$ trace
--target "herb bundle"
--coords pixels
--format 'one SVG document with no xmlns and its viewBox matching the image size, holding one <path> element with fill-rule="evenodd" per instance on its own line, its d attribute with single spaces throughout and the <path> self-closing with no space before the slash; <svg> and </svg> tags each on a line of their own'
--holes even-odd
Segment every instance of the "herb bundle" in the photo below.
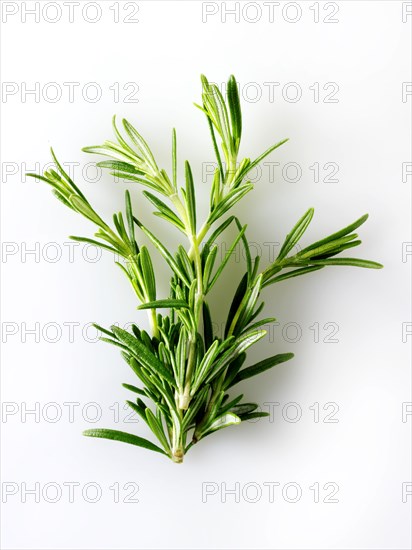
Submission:
<svg viewBox="0 0 412 550">
<path fill-rule="evenodd" d="M 190 164 L 185 161 L 184 176 L 178 176 L 176 131 L 172 132 L 172 175 L 159 167 L 147 142 L 127 120 L 123 120 L 121 130 L 113 117 L 114 141 L 105 141 L 102 145 L 83 148 L 85 152 L 107 157 L 98 166 L 127 181 L 149 188 L 142 193 L 155 209 L 154 214 L 169 223 L 184 236 L 186 245 L 181 244 L 173 254 L 134 214 L 130 194 L 126 191 L 124 212 L 114 213 L 111 226 L 102 219 L 79 188 L 65 171 L 52 150 L 55 169 L 47 169 L 43 175 L 28 174 L 46 182 L 53 188 L 53 194 L 66 206 L 90 220 L 97 228 L 94 238 L 71 236 L 75 241 L 91 243 L 120 257 L 117 264 L 131 284 L 139 302 L 138 309 L 148 310 L 151 334 L 133 324 L 130 332 L 116 326 L 108 329 L 95 325 L 102 334 L 101 340 L 118 346 L 124 359 L 136 376 L 137 385 L 123 384 L 131 396 L 127 403 L 150 428 L 158 444 L 136 435 L 110 429 L 89 429 L 83 435 L 122 441 L 160 453 L 178 463 L 182 462 L 184 455 L 195 443 L 218 430 L 249 419 L 268 415 L 259 411 L 256 403 L 244 402 L 242 393 L 230 395 L 236 384 L 293 358 L 293 353 L 280 353 L 245 368 L 247 349 L 266 335 L 263 327 L 276 319 L 259 317 L 264 305 L 260 300 L 262 290 L 273 284 L 334 265 L 381 268 L 381 263 L 337 255 L 361 243 L 355 230 L 367 220 L 367 214 L 346 227 L 303 248 L 298 245 L 315 213 L 311 207 L 288 233 L 274 262 L 261 270 L 258 256 L 252 257 L 246 234 L 246 228 L 230 210 L 254 188 L 247 175 L 267 156 L 287 141 L 283 140 L 270 147 L 254 160 L 239 157 L 242 129 L 242 117 L 237 85 L 233 75 L 228 80 L 226 97 L 202 75 L 202 104 L 196 106 L 205 114 L 217 162 L 211 187 L 209 214 L 202 225 L 198 224 L 195 185 Z M 245 272 L 236 289 L 228 312 L 224 333 L 221 337 L 214 333 L 211 314 L 208 304 L 209 296 L 226 267 L 231 254 L 239 244 L 244 248 Z M 151 253 L 159 252 L 169 266 L 171 274 L 169 297 L 158 297 Z M 218 263 L 218 239 L 230 226 L 236 229 L 236 235 L 225 257 Z M 153 246 L 153 251 L 139 244 L 139 232 L 145 234 Z M 177 181 L 181 178 L 184 182 L 182 188 Z"/>
</svg>

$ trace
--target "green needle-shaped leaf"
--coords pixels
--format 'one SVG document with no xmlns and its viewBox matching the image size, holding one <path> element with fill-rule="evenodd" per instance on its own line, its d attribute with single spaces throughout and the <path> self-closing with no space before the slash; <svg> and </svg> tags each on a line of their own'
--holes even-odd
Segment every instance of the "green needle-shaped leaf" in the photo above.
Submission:
<svg viewBox="0 0 412 550">
<path fill-rule="evenodd" d="M 191 231 L 192 231 L 193 236 L 196 232 L 196 205 L 195 192 L 193 178 L 191 169 L 190 165 L 188 161 L 185 162 L 185 171 L 186 191 L 185 195 L 186 199 L 187 209 L 189 222 Z"/>
<path fill-rule="evenodd" d="M 195 398 L 191 403 L 189 408 L 186 412 L 183 419 L 182 428 L 184 430 L 188 429 L 194 421 L 198 413 L 204 404 L 205 406 L 206 399 L 210 390 L 209 386 L 203 386 L 197 393 Z"/>
<path fill-rule="evenodd" d="M 145 284 L 146 292 L 146 296 L 148 300 L 153 301 L 156 299 L 156 284 L 154 271 L 152 263 L 148 249 L 143 245 L 140 252 L 139 257 L 143 278 Z"/>
<path fill-rule="evenodd" d="M 64 195 L 55 189 L 53 189 L 52 192 L 54 196 L 66 206 L 71 209 L 74 210 L 73 206 L 72 206 L 64 196 Z M 25 174 L 29 176 L 31 174 Z"/>
<path fill-rule="evenodd" d="M 257 331 L 249 332 L 237 338 L 235 342 L 216 362 L 208 375 L 205 379 L 206 383 L 210 382 L 218 375 L 239 355 L 245 351 L 251 346 L 266 335 L 266 330 L 259 330 Z"/>
<path fill-rule="evenodd" d="M 185 228 L 184 225 L 178 216 L 162 201 L 157 197 L 151 193 L 147 191 L 143 191 L 143 195 L 157 208 L 159 212 L 155 214 L 158 215 L 176 226 L 180 231 L 185 232 Z"/>
<path fill-rule="evenodd" d="M 231 425 L 241 424 L 241 419 L 235 414 L 231 412 L 228 412 L 217 418 L 208 426 L 204 430 L 203 434 L 207 434 L 227 427 Z"/>
<path fill-rule="evenodd" d="M 76 236 L 69 236 L 70 239 L 79 242 L 83 242 L 87 243 L 92 244 L 95 246 L 108 250 L 115 254 L 119 254 L 119 251 L 112 247 L 98 241 L 89 238 Z"/>
<path fill-rule="evenodd" d="M 248 277 L 248 282 L 250 283 L 253 278 L 252 275 L 253 270 L 252 265 L 252 260 L 249 245 L 245 233 L 243 233 L 242 236 L 242 241 L 245 252 L 246 261 Z M 242 226 L 240 222 L 237 218 L 235 218 L 235 222 L 239 230 L 241 230 Z M 259 256 L 256 257 L 259 258 Z"/>
<path fill-rule="evenodd" d="M 236 414 L 237 414 L 235 410 L 233 410 L 235 406 L 239 403 L 243 397 L 243 393 L 231 401 L 230 402 L 226 402 L 219 410 L 219 415 L 221 415 L 229 411 L 230 410 Z"/>
<path fill-rule="evenodd" d="M 368 214 L 365 214 L 357 220 L 351 224 L 337 232 L 330 235 L 324 238 L 301 250 L 299 254 L 304 254 L 311 250 L 316 249 L 332 241 L 334 241 L 352 232 L 364 223 L 368 218 Z"/>
<path fill-rule="evenodd" d="M 164 245 L 144 226 L 135 218 L 134 219 L 135 222 L 149 238 L 159 251 L 171 268 L 188 287 L 190 287 L 191 283 L 183 272 L 179 267 L 177 263 Z"/>
<path fill-rule="evenodd" d="M 126 402 L 132 410 L 136 413 L 147 423 L 147 418 L 145 412 L 146 408 L 148 407 L 144 406 L 142 406 L 137 403 L 127 400 Z M 143 403 L 142 400 L 141 403 Z"/>
<path fill-rule="evenodd" d="M 214 360 L 217 354 L 217 352 L 219 345 L 219 341 L 215 340 L 206 353 L 203 358 L 196 370 L 194 381 L 192 385 L 191 394 L 194 395 L 197 390 L 202 383 L 208 375 L 209 371 Z"/>
<path fill-rule="evenodd" d="M 321 269 L 325 266 L 319 265 L 317 266 L 311 266 L 298 269 L 282 274 L 265 281 L 262 285 L 262 288 L 268 286 L 277 282 L 280 282 L 284 280 L 302 275 Z"/>
<path fill-rule="evenodd" d="M 228 80 L 227 91 L 229 108 L 232 130 L 232 134 L 236 144 L 238 145 L 240 141 L 242 130 L 242 119 L 240 102 L 239 97 L 237 84 L 234 76 L 232 74 Z"/>
<path fill-rule="evenodd" d="M 175 190 L 177 187 L 177 147 L 176 136 L 176 132 L 175 128 L 173 128 L 172 133 L 172 176 L 173 186 Z"/>
<path fill-rule="evenodd" d="M 367 268 L 375 269 L 379 269 L 383 268 L 383 265 L 377 262 L 355 258 L 331 258 L 327 259 L 319 260 L 314 260 L 309 263 L 316 265 L 326 266 L 331 265 L 340 265 Z"/>
<path fill-rule="evenodd" d="M 132 174 L 139 175 L 143 175 L 144 173 L 143 171 L 139 170 L 133 165 L 129 163 L 120 161 L 107 160 L 103 161 L 97 163 L 96 166 L 107 169 L 111 170 L 112 172 L 120 177 L 122 173 Z"/>
<path fill-rule="evenodd" d="M 225 257 L 213 277 L 209 283 L 207 288 L 207 292 L 209 292 L 216 282 L 227 264 L 230 259 L 232 254 L 236 247 L 239 241 L 243 236 L 247 226 L 245 225 L 241 230 L 233 242 L 230 248 L 225 255 Z"/>
<path fill-rule="evenodd" d="M 149 441 L 141 437 L 135 435 L 120 431 L 108 429 L 90 429 L 83 432 L 83 435 L 90 437 L 94 437 L 113 440 L 131 444 L 141 447 L 166 455 L 164 451 Z"/>
<path fill-rule="evenodd" d="M 247 292 L 239 308 L 238 313 L 238 317 L 234 319 L 235 323 L 231 332 L 234 334 L 238 334 L 256 315 L 253 315 L 255 308 L 255 306 L 260 294 L 263 275 L 264 274 L 260 274 L 256 280 L 253 285 Z"/>
<path fill-rule="evenodd" d="M 246 353 L 242 353 L 234 359 L 229 365 L 227 369 L 225 379 L 223 385 L 223 389 L 225 390 L 229 388 L 232 381 L 239 371 L 243 365 L 245 361 L 246 357 Z"/>
<path fill-rule="evenodd" d="M 309 258 L 314 258 L 318 256 L 326 255 L 331 254 L 337 251 L 343 250 L 347 247 L 358 246 L 362 242 L 359 240 L 355 240 L 358 234 L 350 234 L 323 244 L 315 248 L 311 248 L 311 249 L 305 252 L 301 251 L 297 253 L 295 257 L 300 260 L 305 260 Z"/>
<path fill-rule="evenodd" d="M 296 224 L 287 236 L 276 260 L 279 261 L 286 257 L 298 242 L 306 230 L 312 219 L 313 218 L 314 210 L 313 208 L 309 208 L 308 210 Z"/>
<path fill-rule="evenodd" d="M 148 424 L 154 434 L 162 444 L 166 452 L 170 451 L 170 448 L 161 424 L 149 408 L 146 408 L 145 412 Z"/>
<path fill-rule="evenodd" d="M 88 203 L 81 197 L 73 194 L 69 197 L 69 201 L 72 206 L 76 211 L 95 223 L 97 225 L 105 229 L 109 228 L 105 223 L 96 213 Z"/>
<path fill-rule="evenodd" d="M 204 290 L 205 294 L 207 293 L 210 280 L 212 271 L 214 267 L 215 262 L 218 250 L 218 245 L 213 245 L 210 250 L 206 258 L 204 269 L 203 278 Z"/>
<path fill-rule="evenodd" d="M 231 411 L 232 412 L 241 418 L 245 415 L 249 414 L 257 409 L 258 405 L 255 403 L 242 403 L 234 406 L 230 409 Z"/>
<path fill-rule="evenodd" d="M 252 366 L 242 370 L 236 375 L 228 387 L 231 387 L 241 381 L 261 373 L 275 366 L 291 359 L 294 357 L 294 353 L 285 353 L 283 354 L 279 354 L 271 357 L 259 362 Z"/>
<path fill-rule="evenodd" d="M 241 179 L 244 179 L 247 174 L 256 166 L 267 156 L 272 152 L 278 148 L 289 140 L 289 138 L 287 138 L 282 140 L 274 145 L 270 147 L 256 159 L 248 165 L 246 166 L 244 171 L 241 175 Z"/>
<path fill-rule="evenodd" d="M 138 306 L 138 309 L 147 309 L 168 308 L 172 308 L 176 309 L 185 308 L 189 308 L 188 304 L 182 300 L 170 299 L 163 299 L 145 303 Z"/>
<path fill-rule="evenodd" d="M 62 166 L 59 162 L 54 152 L 53 148 L 50 149 L 54 161 L 60 172 L 65 180 L 75 192 L 78 195 L 82 198 L 87 202 L 86 198 L 79 188 L 76 186 L 74 182 L 65 171 Z"/>
<path fill-rule="evenodd" d="M 128 135 L 133 142 L 137 146 L 147 162 L 155 171 L 159 171 L 157 165 L 153 155 L 147 143 L 143 138 L 131 124 L 125 119 L 123 119 L 123 125 Z"/>
<path fill-rule="evenodd" d="M 228 218 L 216 229 L 205 243 L 204 246 L 202 253 L 203 258 L 210 252 L 210 248 L 214 245 L 216 240 L 221 233 L 229 226 L 234 219 L 234 216 L 231 216 Z"/>
<path fill-rule="evenodd" d="M 240 415 L 242 422 L 251 419 L 257 418 L 266 417 L 270 416 L 270 413 L 266 412 L 251 412 L 253 413 L 248 413 Z"/>
<path fill-rule="evenodd" d="M 253 184 L 247 183 L 238 187 L 230 192 L 218 205 L 211 213 L 208 220 L 208 223 L 211 224 L 221 217 L 249 192 L 253 189 Z"/>
<path fill-rule="evenodd" d="M 145 395 L 145 392 L 139 388 L 133 385 L 125 383 L 121 384 L 124 388 L 129 390 L 140 395 Z"/>
<path fill-rule="evenodd" d="M 206 350 L 210 347 L 213 341 L 213 327 L 211 315 L 210 310 L 208 305 L 204 300 L 203 305 L 203 320 L 204 338 L 204 342 Z"/>
<path fill-rule="evenodd" d="M 126 215 L 128 226 L 129 235 L 128 236 L 131 243 L 133 247 L 134 252 L 136 255 L 139 251 L 135 238 L 133 215 L 130 194 L 128 190 L 126 190 L 125 195 L 126 211 Z"/>
<path fill-rule="evenodd" d="M 127 347 L 140 363 L 141 363 L 150 371 L 161 376 L 172 385 L 176 384 L 171 374 L 151 351 L 140 341 L 128 332 L 120 328 L 113 325 L 111 329 L 120 342 Z"/>
<path fill-rule="evenodd" d="M 243 299 L 248 288 L 247 283 L 247 273 L 245 273 L 240 282 L 238 286 L 232 301 L 225 326 L 225 338 L 228 336 L 229 330 L 232 325 L 233 320 Z"/>
</svg>

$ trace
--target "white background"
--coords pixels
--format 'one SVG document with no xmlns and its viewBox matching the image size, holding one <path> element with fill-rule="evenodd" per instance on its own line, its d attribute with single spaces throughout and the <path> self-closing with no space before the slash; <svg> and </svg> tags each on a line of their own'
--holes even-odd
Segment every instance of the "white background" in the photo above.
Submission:
<svg viewBox="0 0 412 550">
<path fill-rule="evenodd" d="M 223 12 L 235 3 L 170 2 L 101 2 L 98 22 L 95 8 L 74 7 L 73 23 L 63 2 L 59 22 L 55 3 L 42 1 L 39 18 L 23 14 L 34 2 L 2 2 L 2 201 L 3 275 L 2 300 L 3 357 L 2 378 L 2 549 L 371 549 L 407 549 L 411 544 L 410 445 L 411 415 L 401 414 L 411 410 L 409 351 L 411 324 L 408 282 L 411 262 L 409 225 L 411 176 L 402 178 L 402 164 L 410 162 L 410 95 L 402 96 L 403 82 L 410 82 L 410 17 L 402 21 L 402 10 L 412 10 L 409 2 L 280 3 L 271 8 L 265 3 L 241 3 L 239 21 Z M 250 361 L 292 350 L 296 358 L 241 386 L 247 399 L 273 409 L 271 417 L 219 432 L 192 449 L 181 466 L 158 455 L 125 444 L 82 438 L 81 430 L 95 426 L 116 428 L 150 437 L 144 425 L 125 423 L 124 400 L 130 396 L 120 383 L 135 381 L 116 349 L 102 343 L 92 343 L 93 330 L 81 333 L 88 323 L 147 322 L 111 256 L 88 262 L 83 247 L 76 247 L 70 260 L 68 234 L 92 236 L 91 225 L 55 201 L 46 185 L 24 178 L 25 170 L 41 169 L 50 159 L 47 147 L 52 143 L 61 161 L 75 163 L 76 181 L 104 216 L 122 208 L 125 184 L 114 184 L 108 174 L 96 183 L 92 167 L 82 178 L 82 166 L 94 160 L 79 149 L 111 138 L 111 115 L 127 116 L 150 142 L 161 165 L 170 169 L 170 128 L 177 126 L 180 164 L 190 158 L 205 211 L 209 181 L 202 176 L 202 163 L 214 162 L 206 122 L 191 102 L 200 100 L 200 72 L 219 84 L 235 73 L 243 96 L 244 130 L 242 154 L 253 157 L 286 136 L 291 140 L 267 160 L 277 163 L 274 180 L 265 166 L 254 192 L 236 209 L 267 266 L 270 251 L 310 205 L 315 207 L 315 217 L 302 243 L 307 244 L 350 223 L 367 211 L 371 218 L 359 231 L 364 244 L 352 254 L 384 263 L 384 271 L 332 267 L 267 289 L 265 313 L 278 318 L 271 337 L 252 350 Z M 216 317 L 221 322 L 243 266 L 235 256 L 211 303 Z M 130 185 L 138 215 L 172 246 L 178 242 L 141 198 L 141 189 Z M 159 295 L 166 293 L 168 276 L 161 260 L 155 260 L 161 279 Z M 338 165 L 335 183 L 326 180 L 325 163 Z M 286 163 L 296 163 L 302 174 L 296 182 L 293 167 L 282 176 Z M 39 484 L 39 502 L 24 490 Z M 323 502 L 334 486 L 338 503 Z M 135 90 L 138 103 L 125 102 L 126 94 Z M 320 163 L 320 181 L 314 181 L 313 163 Z M 93 487 L 100 487 L 101 499 L 92 504 Z M 79 83 L 70 102 L 68 82 Z M 321 502 L 315 503 L 313 487 L 318 482 Z M 91 422 L 95 402 L 102 419 Z M 68 482 L 78 483 L 70 503 Z M 60 501 L 51 503 L 56 487 L 62 490 Z M 320 421 L 314 419 L 314 404 L 319 403 Z M 102 99 L 91 102 L 97 84 Z M 335 102 L 323 102 L 336 87 Z M 38 84 L 39 96 L 24 93 Z M 86 483 L 94 483 L 85 497 L 82 492 Z M 268 484 L 275 484 L 274 498 L 270 498 Z M 71 418 L 68 403 L 78 403 Z M 133 503 L 123 501 L 134 490 Z M 291 503 L 298 489 L 302 498 Z M 36 415 L 24 412 L 38 406 Z M 113 496 L 118 483 L 119 503 Z M 52 102 L 57 89 L 62 98 Z M 127 15 L 139 22 L 124 22 Z"/>
</svg>

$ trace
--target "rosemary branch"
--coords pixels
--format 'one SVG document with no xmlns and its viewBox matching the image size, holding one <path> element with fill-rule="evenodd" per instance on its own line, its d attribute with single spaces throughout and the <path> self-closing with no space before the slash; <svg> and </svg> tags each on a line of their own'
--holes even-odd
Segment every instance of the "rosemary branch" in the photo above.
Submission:
<svg viewBox="0 0 412 550">
<path fill-rule="evenodd" d="M 217 86 L 202 76 L 202 104 L 197 106 L 206 116 L 217 164 L 210 193 L 210 209 L 202 225 L 197 229 L 196 189 L 190 165 L 186 160 L 183 187 L 178 186 L 177 142 L 176 131 L 172 130 L 172 176 L 159 166 L 149 145 L 130 122 L 123 120 L 120 131 L 113 116 L 114 141 L 106 141 L 101 145 L 83 148 L 85 152 L 107 157 L 97 165 L 125 180 L 145 186 L 144 196 L 156 209 L 154 213 L 183 234 L 187 242 L 174 253 L 134 216 L 129 190 L 125 195 L 125 211 L 114 214 L 112 227 L 98 215 L 83 193 L 65 171 L 52 150 L 55 167 L 41 174 L 28 174 L 51 185 L 54 194 L 65 206 L 84 216 L 98 228 L 93 238 L 72 236 L 74 240 L 92 244 L 119 256 L 124 261 L 116 262 L 128 279 L 140 304 L 137 308 L 148 310 L 151 335 L 133 323 L 130 333 L 114 325 L 109 329 L 95 325 L 102 333 L 101 339 L 120 348 L 139 385 L 123 384 L 135 397 L 126 403 L 144 420 L 159 444 L 136 435 L 109 429 L 94 429 L 83 432 L 87 436 L 116 440 L 139 446 L 164 455 L 179 463 L 195 443 L 217 430 L 268 414 L 257 410 L 258 404 L 243 402 L 243 393 L 232 398 L 229 393 L 236 384 L 291 359 L 292 353 L 280 353 L 245 368 L 246 350 L 265 335 L 264 325 L 273 322 L 274 318 L 258 319 L 263 307 L 260 297 L 262 290 L 271 285 L 334 265 L 380 268 L 381 264 L 367 260 L 339 256 L 343 251 L 361 244 L 355 231 L 368 219 L 366 214 L 346 227 L 292 254 L 312 221 L 314 212 L 311 207 L 287 234 L 276 259 L 260 272 L 258 255 L 253 259 L 246 235 L 246 227 L 229 211 L 254 188 L 247 177 L 250 171 L 288 139 L 278 141 L 252 162 L 248 157 L 238 161 L 242 134 L 242 116 L 237 84 L 233 75 L 229 79 L 225 98 Z M 228 264 L 231 252 L 241 243 L 245 253 L 245 272 L 236 289 L 228 312 L 224 334 L 214 333 L 208 297 Z M 172 274 L 169 297 L 158 299 L 151 253 L 146 246 L 139 246 L 135 230 L 142 231 L 168 264 Z M 237 233 L 225 258 L 217 265 L 217 242 L 230 226 L 236 226 Z M 165 308 L 169 313 L 158 313 Z"/>
</svg>

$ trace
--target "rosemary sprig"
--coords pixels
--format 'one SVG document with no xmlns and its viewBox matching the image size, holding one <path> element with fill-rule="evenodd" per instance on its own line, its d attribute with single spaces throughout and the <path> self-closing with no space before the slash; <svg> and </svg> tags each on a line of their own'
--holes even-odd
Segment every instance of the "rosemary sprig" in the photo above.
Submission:
<svg viewBox="0 0 412 550">
<path fill-rule="evenodd" d="M 291 359 L 294 354 L 283 352 L 244 368 L 247 349 L 267 334 L 261 327 L 275 319 L 257 319 L 263 307 L 260 297 L 262 290 L 270 285 L 334 265 L 347 265 L 370 268 L 382 268 L 381 264 L 366 260 L 336 256 L 345 250 L 360 245 L 355 232 L 366 220 L 367 215 L 329 236 L 293 253 L 313 218 L 313 209 L 309 209 L 287 235 L 275 261 L 259 272 L 259 257 L 252 258 L 245 227 L 230 211 L 254 187 L 247 178 L 248 173 L 267 156 L 288 140 L 281 140 L 252 161 L 248 157 L 238 161 L 242 132 L 242 117 L 237 85 L 234 76 L 229 77 L 226 97 L 202 75 L 202 105 L 196 105 L 206 115 L 217 163 L 210 194 L 210 208 L 207 218 L 198 229 L 196 188 L 190 164 L 186 161 L 182 188 L 178 183 L 176 130 L 172 131 L 172 178 L 158 165 L 149 145 L 129 121 L 123 119 L 121 131 L 113 118 L 114 141 L 106 141 L 102 145 L 83 148 L 84 152 L 102 155 L 107 159 L 97 164 L 115 176 L 150 188 L 142 193 L 155 209 L 154 213 L 185 235 L 186 246 L 180 245 L 174 253 L 134 215 L 130 193 L 126 191 L 124 212 L 114 214 L 111 226 L 101 218 L 52 153 L 56 168 L 47 170 L 42 175 L 28 174 L 50 184 L 55 196 L 66 206 L 85 217 L 97 227 L 94 238 L 71 236 L 76 241 L 91 243 L 115 254 L 123 260 L 116 263 L 129 280 L 138 300 L 138 308 L 147 310 L 151 326 L 151 335 L 134 324 L 129 332 L 113 325 L 109 330 L 96 325 L 103 335 L 101 339 L 119 347 L 125 360 L 137 377 L 139 385 L 122 384 L 134 396 L 126 402 L 147 424 L 159 445 L 133 434 L 107 429 L 85 430 L 84 435 L 122 441 L 166 455 L 175 462 L 182 462 L 184 454 L 197 442 L 217 430 L 267 413 L 257 412 L 258 404 L 243 402 L 243 393 L 231 398 L 227 391 L 238 383 Z M 241 242 L 245 250 L 246 270 L 236 289 L 228 312 L 224 337 L 214 334 L 208 298 L 228 263 L 230 253 L 217 265 L 217 240 L 232 224 L 238 231 L 230 247 L 231 251 Z M 170 294 L 166 297 L 157 297 L 155 275 L 148 247 L 138 245 L 138 231 L 143 231 L 171 269 Z M 159 314 L 158 309 L 169 309 L 169 314 Z"/>
</svg>

